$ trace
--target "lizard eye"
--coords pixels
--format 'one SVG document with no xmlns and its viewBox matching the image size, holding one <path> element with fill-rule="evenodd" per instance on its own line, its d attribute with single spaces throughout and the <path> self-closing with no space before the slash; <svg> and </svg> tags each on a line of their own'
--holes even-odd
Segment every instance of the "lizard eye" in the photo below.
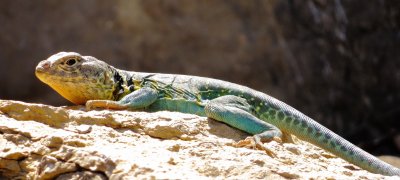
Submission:
<svg viewBox="0 0 400 180">
<path fill-rule="evenodd" d="M 68 59 L 65 63 L 69 66 L 71 66 L 75 64 L 76 62 L 76 60 L 74 59 Z"/>
</svg>

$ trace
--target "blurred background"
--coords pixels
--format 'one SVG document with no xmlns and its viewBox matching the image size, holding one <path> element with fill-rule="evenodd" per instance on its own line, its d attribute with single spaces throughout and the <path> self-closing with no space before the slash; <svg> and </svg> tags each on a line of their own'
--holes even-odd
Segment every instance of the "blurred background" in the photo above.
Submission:
<svg viewBox="0 0 400 180">
<path fill-rule="evenodd" d="M 73 51 L 99 58 L 121 69 L 140 71 L 187 74 L 217 78 L 245 85 L 269 94 L 293 106 L 362 148 L 376 155 L 388 154 L 400 156 L 400 1 L 380 0 L 375 1 L 353 0 L 306 0 L 302 1 L 288 0 L 232 0 L 228 1 L 148 0 L 85 1 L 71 0 L 54 1 L 50 0 L 31 1 L 17 0 L 0 0 L 0 98 L 55 105 L 72 105 L 54 91 L 38 80 L 33 73 L 38 62 L 60 51 Z"/>
</svg>

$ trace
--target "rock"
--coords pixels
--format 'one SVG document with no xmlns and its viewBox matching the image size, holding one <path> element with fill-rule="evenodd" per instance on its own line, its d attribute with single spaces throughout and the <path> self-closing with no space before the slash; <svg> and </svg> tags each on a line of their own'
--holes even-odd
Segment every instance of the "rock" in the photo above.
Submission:
<svg viewBox="0 0 400 180">
<path fill-rule="evenodd" d="M 310 178 L 321 179 L 384 179 L 388 177 L 370 173 L 333 156 L 322 156 L 328 152 L 305 142 L 297 140 L 292 144 L 283 144 L 273 141 L 263 144 L 275 153 L 277 157 L 270 157 L 263 151 L 246 148 L 239 148 L 234 146 L 235 142 L 247 138 L 247 134 L 216 121 L 195 115 L 164 111 L 155 113 L 102 110 L 85 111 L 82 106 L 64 107 L 58 107 L 14 101 L 0 100 L 0 178 L 41 179 L 131 179 L 135 178 L 158 179 L 193 179 L 193 177 L 211 178 L 256 179 L 304 179 Z"/>
<path fill-rule="evenodd" d="M 167 1 L 154 0 L 106 1 L 40 1 L 13 0 L 0 2 L 0 85 L 0 99 L 11 99 L 57 105 L 69 104 L 66 100 L 44 84 L 38 81 L 33 72 L 38 62 L 59 51 L 76 51 L 84 55 L 94 56 L 114 66 L 125 70 L 185 74 L 217 78 L 248 86 L 271 95 L 292 106 L 371 153 L 400 155 L 400 146 L 394 138 L 396 134 L 400 134 L 399 110 L 400 102 L 400 32 L 400 3 L 396 1 L 335 0 L 331 1 L 325 0 L 286 1 L 274 0 L 187 1 L 183 0 Z"/>
</svg>

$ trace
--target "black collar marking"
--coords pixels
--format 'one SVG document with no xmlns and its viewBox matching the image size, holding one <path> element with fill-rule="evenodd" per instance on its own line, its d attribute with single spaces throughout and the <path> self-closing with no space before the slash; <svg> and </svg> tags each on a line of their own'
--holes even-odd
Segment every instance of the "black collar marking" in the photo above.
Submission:
<svg viewBox="0 0 400 180">
<path fill-rule="evenodd" d="M 114 76 L 113 76 L 115 84 L 116 84 L 115 87 L 115 91 L 114 89 L 113 94 L 114 100 L 118 100 L 120 97 L 120 95 L 124 93 L 124 89 L 123 89 L 122 85 L 124 82 L 122 77 L 119 73 L 119 72 L 115 70 L 114 72 Z"/>
</svg>

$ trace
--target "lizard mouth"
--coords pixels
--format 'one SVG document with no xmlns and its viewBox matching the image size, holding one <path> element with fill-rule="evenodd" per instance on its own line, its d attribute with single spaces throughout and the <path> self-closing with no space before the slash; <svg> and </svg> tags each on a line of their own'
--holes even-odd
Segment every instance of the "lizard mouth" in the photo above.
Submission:
<svg viewBox="0 0 400 180">
<path fill-rule="evenodd" d="M 36 67 L 35 70 L 35 74 L 38 79 L 47 84 L 49 83 L 49 79 L 48 74 L 50 70 L 51 66 L 50 62 L 49 62 L 45 60 L 41 61 Z"/>
</svg>

